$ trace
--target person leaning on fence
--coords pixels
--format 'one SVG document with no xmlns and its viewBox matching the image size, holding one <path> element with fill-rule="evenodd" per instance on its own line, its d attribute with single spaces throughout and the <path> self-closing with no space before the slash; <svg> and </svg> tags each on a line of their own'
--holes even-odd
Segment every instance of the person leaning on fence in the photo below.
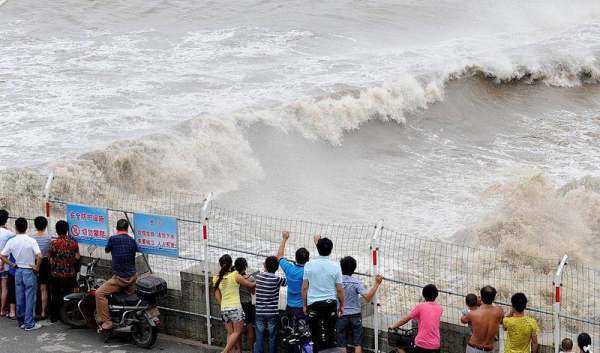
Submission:
<svg viewBox="0 0 600 353">
<path fill-rule="evenodd" d="M 381 284 L 384 278 L 380 275 L 375 276 L 375 284 L 368 290 L 364 287 L 363 283 L 352 276 L 357 268 L 357 262 L 353 257 L 348 256 L 341 259 L 340 264 L 343 277 L 343 282 L 345 302 L 343 310 L 343 316 L 338 318 L 336 330 L 337 334 L 337 344 L 344 349 L 348 343 L 347 337 L 351 334 L 352 338 L 351 342 L 354 347 L 355 353 L 362 353 L 363 335 L 363 331 L 361 309 L 361 295 L 368 303 L 372 300 Z"/>
<path fill-rule="evenodd" d="M 465 324 L 470 323 L 472 328 L 472 334 L 466 348 L 466 353 L 473 353 L 490 352 L 494 349 L 499 326 L 502 321 L 504 315 L 502 309 L 494 305 L 494 301 L 496 296 L 496 289 L 490 286 L 486 286 L 481 289 L 480 294 L 482 303 L 477 310 L 471 311 L 461 317 L 461 322 Z"/>
<path fill-rule="evenodd" d="M 580 350 L 580 353 L 593 353 L 591 336 L 586 333 L 582 333 L 578 335 L 577 340 L 578 346 Z"/>
<path fill-rule="evenodd" d="M 62 305 L 64 296 L 73 292 L 76 285 L 77 265 L 80 259 L 79 248 L 77 242 L 68 235 L 69 226 L 67 222 L 63 220 L 59 220 L 55 226 L 56 233 L 59 238 L 52 241 L 49 248 L 48 253 L 51 268 L 50 271 L 50 285 L 51 293 L 50 318 L 51 322 L 55 322 L 59 320 L 59 314 L 61 305 Z"/>
<path fill-rule="evenodd" d="M 253 290 L 242 286 L 239 287 L 240 300 L 244 314 L 244 331 L 246 335 L 249 352 L 253 353 L 255 340 L 255 306 L 252 301 Z M 234 261 L 234 269 L 242 276 L 249 281 L 255 282 L 254 277 L 251 275 L 246 274 L 247 268 L 247 259 L 240 257 Z M 242 346 L 242 335 L 240 335 L 237 345 L 236 350 L 243 351 Z"/>
<path fill-rule="evenodd" d="M 507 337 L 505 347 L 505 353 L 536 353 L 539 347 L 538 340 L 540 330 L 536 321 L 533 317 L 525 315 L 525 311 L 527 304 L 527 296 L 523 293 L 516 293 L 511 298 L 511 303 L 512 307 L 510 313 L 504 318 L 502 322 L 504 329 L 507 333 Z"/>
<path fill-rule="evenodd" d="M 14 276 L 9 275 L 9 266 L 0 261 L 0 282 L 1 286 L 0 313 L 0 318 L 5 316 L 14 319 L 16 318 L 16 300 Z M 0 212 L 0 252 L 9 240 L 16 235 L 6 226 L 9 218 L 9 213 L 3 209 Z"/>
<path fill-rule="evenodd" d="M 435 285 L 429 284 L 423 288 L 422 292 L 425 302 L 419 304 L 405 317 L 395 324 L 389 327 L 392 329 L 396 329 L 404 325 L 412 320 L 418 321 L 418 330 L 415 339 L 415 353 L 424 353 L 439 352 L 441 346 L 440 327 L 440 323 L 443 312 L 442 306 L 435 302 L 439 292 Z"/>
<path fill-rule="evenodd" d="M 111 254 L 112 258 L 112 277 L 101 286 L 96 292 L 96 309 L 99 323 L 101 323 L 100 330 L 110 330 L 113 326 L 109 311 L 108 297 L 112 294 L 120 292 L 124 292 L 129 295 L 135 293 L 137 276 L 135 262 L 136 253 L 138 252 L 137 244 L 133 237 L 128 234 L 129 222 L 125 219 L 120 219 L 117 223 L 117 233 L 109 238 L 104 251 Z"/>
<path fill-rule="evenodd" d="M 269 340 L 269 353 L 275 353 L 277 349 L 278 308 L 280 287 L 287 285 L 286 279 L 275 274 L 279 267 L 279 262 L 275 256 L 270 256 L 266 258 L 263 271 L 256 275 L 256 339 L 254 353 L 264 353 L 264 338 L 265 330 L 268 330 Z"/>
<path fill-rule="evenodd" d="M 36 230 L 33 237 L 37 242 L 42 254 L 42 258 L 38 274 L 38 281 L 40 297 L 38 299 L 38 306 L 40 306 L 40 320 L 47 320 L 49 291 L 48 287 L 50 279 L 50 265 L 48 257 L 48 250 L 52 240 L 47 231 L 48 222 L 46 218 L 42 216 L 34 218 L 34 225 Z"/>
<path fill-rule="evenodd" d="M 37 292 L 37 278 L 36 273 L 39 269 L 41 258 L 41 252 L 36 241 L 26 234 L 28 226 L 27 220 L 23 218 L 18 218 L 15 222 L 15 228 L 17 235 L 9 240 L 6 244 L 0 255 L 3 262 L 15 269 L 16 299 L 17 318 L 19 327 L 27 331 L 41 329 L 41 324 L 36 323 L 34 315 Z M 12 254 L 14 262 L 7 257 Z"/>
<path fill-rule="evenodd" d="M 338 316 L 342 316 L 345 303 L 342 272 L 339 264 L 330 260 L 329 257 L 333 249 L 333 242 L 327 238 L 321 238 L 318 234 L 314 238 L 319 256 L 311 260 L 305 265 L 302 292 L 304 308 L 305 313 L 309 316 L 309 325 L 313 341 L 313 351 L 317 352 L 337 346 L 335 330 Z"/>
<path fill-rule="evenodd" d="M 221 317 L 225 325 L 227 332 L 227 342 L 225 347 L 223 353 L 234 351 L 237 346 L 238 340 L 243 331 L 244 323 L 244 314 L 241 303 L 239 290 L 240 285 L 249 288 L 255 288 L 257 283 L 249 281 L 232 268 L 233 262 L 230 255 L 226 254 L 219 259 L 220 270 L 218 274 L 213 277 L 213 282 L 216 300 L 220 304 L 221 312 Z"/>
<path fill-rule="evenodd" d="M 276 257 L 279 261 L 279 264 L 287 279 L 287 302 L 286 311 L 293 320 L 294 325 L 300 320 L 308 321 L 308 317 L 304 313 L 303 307 L 304 307 L 302 296 L 302 288 L 304 273 L 304 266 L 309 261 L 310 255 L 309 251 L 303 247 L 299 248 L 295 253 L 295 263 L 284 258 L 286 243 L 290 236 L 288 231 L 282 232 L 282 237 Z"/>
</svg>

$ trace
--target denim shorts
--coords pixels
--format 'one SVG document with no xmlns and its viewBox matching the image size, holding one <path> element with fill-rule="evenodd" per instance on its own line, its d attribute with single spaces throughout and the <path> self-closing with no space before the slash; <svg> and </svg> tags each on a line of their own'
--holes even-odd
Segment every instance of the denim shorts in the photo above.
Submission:
<svg viewBox="0 0 600 353">
<path fill-rule="evenodd" d="M 226 309 L 221 311 L 221 316 L 225 324 L 226 323 L 233 323 L 243 321 L 245 317 L 244 312 L 242 308 L 235 308 L 233 309 Z"/>
<path fill-rule="evenodd" d="M 349 343 L 353 346 L 362 346 L 363 342 L 363 333 L 362 318 L 360 313 L 355 315 L 351 315 L 343 316 L 337 320 L 337 325 L 336 329 L 337 333 L 337 342 L 340 347 L 346 347 Z M 351 340 L 348 340 L 348 335 L 351 334 Z"/>
<path fill-rule="evenodd" d="M 9 272 L 7 271 L 0 271 L 0 279 L 8 278 L 9 274 Z"/>
</svg>

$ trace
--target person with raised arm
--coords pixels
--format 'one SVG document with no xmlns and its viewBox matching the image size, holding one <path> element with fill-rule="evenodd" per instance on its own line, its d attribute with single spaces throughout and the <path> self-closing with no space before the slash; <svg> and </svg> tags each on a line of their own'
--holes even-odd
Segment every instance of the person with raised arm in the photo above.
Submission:
<svg viewBox="0 0 600 353">
<path fill-rule="evenodd" d="M 304 273 L 304 266 L 309 261 L 310 255 L 309 251 L 303 247 L 297 249 L 295 253 L 295 263 L 285 258 L 285 252 L 286 244 L 290 236 L 289 231 L 282 231 L 282 238 L 276 256 L 279 261 L 279 264 L 287 279 L 287 299 L 286 312 L 293 318 L 294 324 L 300 320 L 308 321 L 308 317 L 304 314 L 302 294 L 302 288 Z"/>
<path fill-rule="evenodd" d="M 347 338 L 350 334 L 352 338 L 351 342 L 355 353 L 362 353 L 363 337 L 363 330 L 361 308 L 361 296 L 366 302 L 370 302 L 375 296 L 383 280 L 383 276 L 376 274 L 374 286 L 367 290 L 362 282 L 354 277 L 353 275 L 357 267 L 357 263 L 355 259 L 349 255 L 340 260 L 340 264 L 343 276 L 343 281 L 345 301 L 344 314 L 338 319 L 336 331 L 337 333 L 337 342 L 339 346 L 343 348 L 347 347 L 348 342 Z"/>
</svg>

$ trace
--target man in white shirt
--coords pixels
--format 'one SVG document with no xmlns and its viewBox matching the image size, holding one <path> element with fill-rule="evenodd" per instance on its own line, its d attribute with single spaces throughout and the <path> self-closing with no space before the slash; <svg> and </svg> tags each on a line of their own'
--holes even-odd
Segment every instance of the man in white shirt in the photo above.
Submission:
<svg viewBox="0 0 600 353">
<path fill-rule="evenodd" d="M 14 300 L 15 295 L 14 293 L 15 289 L 14 278 L 11 277 L 9 282 L 9 267 L 0 261 L 0 280 L 2 291 L 1 289 L 0 304 L 0 317 L 8 316 L 12 318 L 16 318 L 16 308 Z M 11 239 L 16 234 L 6 227 L 9 217 L 9 213 L 3 209 L 0 212 L 0 251 L 4 248 L 9 239 Z M 12 298 L 9 305 L 9 291 Z M 13 288 L 9 289 L 9 286 Z"/>
<path fill-rule="evenodd" d="M 39 269 L 41 258 L 41 252 L 37 242 L 26 234 L 28 225 L 26 219 L 22 218 L 18 218 L 15 223 L 16 236 L 9 240 L 0 254 L 0 257 L 3 262 L 16 269 L 15 274 L 17 305 L 17 319 L 20 327 L 27 331 L 41 329 L 41 325 L 35 322 L 34 311 L 36 302 L 37 290 L 37 277 L 36 273 Z M 9 255 L 13 256 L 15 262 L 10 261 Z"/>
</svg>

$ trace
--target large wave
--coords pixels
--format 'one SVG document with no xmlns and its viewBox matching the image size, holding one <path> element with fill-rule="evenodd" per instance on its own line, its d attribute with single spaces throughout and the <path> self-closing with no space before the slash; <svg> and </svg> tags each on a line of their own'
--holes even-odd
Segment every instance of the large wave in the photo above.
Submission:
<svg viewBox="0 0 600 353">
<path fill-rule="evenodd" d="M 116 185 L 134 192 L 169 190 L 201 193 L 211 191 L 224 192 L 236 189 L 241 183 L 262 178 L 263 172 L 244 135 L 244 127 L 260 121 L 287 131 L 296 130 L 309 139 L 319 139 L 336 146 L 342 145 L 345 134 L 372 120 L 391 121 L 403 125 L 412 114 L 425 110 L 432 104 L 443 101 L 448 82 L 475 78 L 489 80 L 500 85 L 527 84 L 540 84 L 563 87 L 571 87 L 600 83 L 600 67 L 593 56 L 582 60 L 552 63 L 529 67 L 514 63 L 512 70 L 500 69 L 472 64 L 452 72 L 421 77 L 405 75 L 400 79 L 371 88 L 348 87 L 323 97 L 308 97 L 270 108 L 245 109 L 229 117 L 202 116 L 182 122 L 163 132 L 134 139 L 118 141 L 74 159 L 58 161 L 49 166 L 58 175 Z"/>
<path fill-rule="evenodd" d="M 465 65 L 462 69 L 439 75 L 435 78 L 408 76 L 373 88 L 345 90 L 326 97 L 301 99 L 284 107 L 283 114 L 288 119 L 281 119 L 282 122 L 300 130 L 309 138 L 320 138 L 334 145 L 341 145 L 345 133 L 359 128 L 363 124 L 371 120 L 392 121 L 401 124 L 406 124 L 406 115 L 425 109 L 431 104 L 443 100 L 447 83 L 453 80 L 464 80 L 474 77 L 493 81 L 498 84 L 543 84 L 551 86 L 571 88 L 587 84 L 596 84 L 600 82 L 600 65 L 595 57 L 591 56 L 580 60 L 542 64 L 531 67 L 519 64 L 513 64 L 510 69 L 490 67 L 476 64 Z"/>
</svg>

